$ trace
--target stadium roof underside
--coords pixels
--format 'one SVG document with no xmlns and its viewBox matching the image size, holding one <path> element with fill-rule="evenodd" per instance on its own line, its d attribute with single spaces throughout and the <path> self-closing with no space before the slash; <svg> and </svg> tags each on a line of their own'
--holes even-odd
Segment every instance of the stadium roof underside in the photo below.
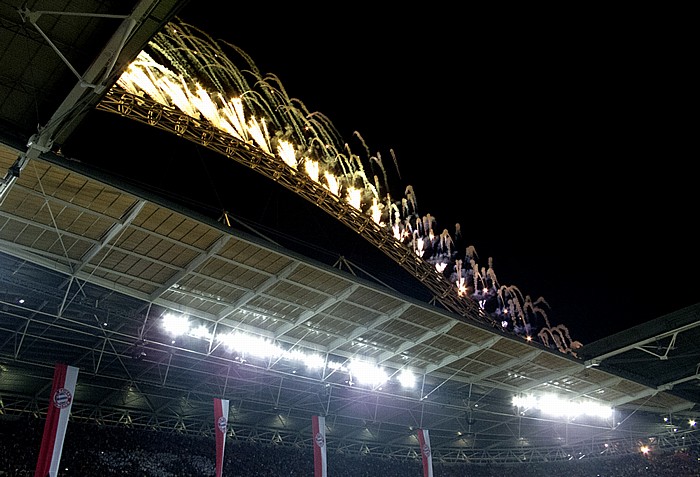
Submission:
<svg viewBox="0 0 700 477">
<path fill-rule="evenodd" d="M 698 318 L 698 306 L 662 318 L 627 335 L 586 345 L 575 358 L 390 288 L 368 277 L 350 273 L 358 268 L 339 259 L 336 267 L 290 250 L 252 231 L 225 225 L 65 157 L 52 147 L 65 141 L 88 111 L 95 109 L 123 69 L 157 31 L 175 15 L 182 2 L 130 2 L 126 2 L 52 1 L 51 12 L 39 14 L 42 2 L 0 6 L 0 66 L 0 136 L 0 343 L 0 412 L 7 415 L 44 412 L 56 361 L 80 367 L 72 418 L 200 434 L 213 433 L 213 397 L 231 400 L 231 436 L 290 445 L 310 446 L 312 414 L 326 415 L 329 450 L 399 457 L 416 456 L 416 428 L 429 428 L 434 458 L 447 461 L 508 462 L 567 458 L 571 455 L 629 452 L 638 443 L 653 437 L 659 445 L 678 446 L 696 439 L 694 430 L 678 421 L 689 416 L 698 402 L 695 348 Z M 217 333 L 235 331 L 265 338 L 286 349 L 320 353 L 330 363 L 360 357 L 396 372 L 407 367 L 419 377 L 416 388 L 404 391 L 391 381 L 378 390 L 363 386 L 342 370 L 307 371 L 290 359 L 261 359 L 229 351 L 214 340 L 170 337 L 160 326 L 166 312 L 183 313 Z M 570 399 L 590 399 L 615 407 L 615 419 L 602 420 L 554 418 L 512 406 L 512 396 L 550 391 Z M 58 11 L 97 14 L 104 16 L 58 15 Z M 631 366 L 639 356 L 646 358 L 643 368 Z"/>
</svg>

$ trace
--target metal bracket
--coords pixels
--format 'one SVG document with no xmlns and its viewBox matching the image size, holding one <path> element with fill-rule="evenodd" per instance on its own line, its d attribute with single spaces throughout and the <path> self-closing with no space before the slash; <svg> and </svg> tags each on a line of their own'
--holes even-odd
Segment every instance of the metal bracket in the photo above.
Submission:
<svg viewBox="0 0 700 477">
<path fill-rule="evenodd" d="M 94 89 L 99 95 L 104 89 L 104 80 L 109 77 L 119 54 L 124 46 L 126 40 L 135 26 L 135 22 L 130 22 L 130 27 L 123 32 L 123 36 L 118 49 L 114 52 L 112 60 L 107 70 L 98 84 L 91 83 L 87 81 L 82 77 L 58 48 L 38 25 L 37 22 L 41 16 L 47 14 L 61 16 L 75 16 L 95 18 L 106 18 L 123 19 L 128 18 L 128 15 L 118 15 L 89 13 L 71 12 L 47 11 L 31 11 L 25 6 L 17 10 L 23 21 L 28 22 L 34 26 L 34 27 L 67 66 L 80 81 L 81 86 Z"/>
</svg>

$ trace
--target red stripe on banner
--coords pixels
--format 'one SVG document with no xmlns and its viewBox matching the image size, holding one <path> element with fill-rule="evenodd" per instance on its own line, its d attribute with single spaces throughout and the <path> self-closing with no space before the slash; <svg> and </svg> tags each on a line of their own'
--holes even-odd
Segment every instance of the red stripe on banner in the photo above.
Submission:
<svg viewBox="0 0 700 477">
<path fill-rule="evenodd" d="M 38 460 L 35 470 L 35 477 L 45 477 L 56 474 L 60 459 L 69 414 L 73 399 L 78 370 L 63 363 L 57 363 L 55 367 L 51 392 Z"/>
<path fill-rule="evenodd" d="M 50 464 L 52 460 L 60 409 L 52 404 L 52 399 L 57 390 L 64 387 L 67 365 L 58 363 L 55 367 L 52 387 L 46 419 L 42 438 L 40 451 L 35 472 L 35 477 L 47 477 L 49 472 Z"/>
<path fill-rule="evenodd" d="M 432 456 L 430 443 L 429 434 L 427 429 L 418 429 L 418 438 L 421 451 L 423 468 L 423 473 L 424 477 L 433 477 L 432 460 Z"/>
<path fill-rule="evenodd" d="M 314 448 L 314 477 L 327 477 L 326 445 L 325 428 L 325 417 L 319 416 L 312 416 L 313 450 Z"/>
<path fill-rule="evenodd" d="M 225 440 L 228 426 L 229 400 L 223 400 L 218 398 L 214 398 L 215 424 L 216 448 L 216 472 L 215 477 L 222 477 L 223 469 L 223 463 L 225 447 Z"/>
</svg>

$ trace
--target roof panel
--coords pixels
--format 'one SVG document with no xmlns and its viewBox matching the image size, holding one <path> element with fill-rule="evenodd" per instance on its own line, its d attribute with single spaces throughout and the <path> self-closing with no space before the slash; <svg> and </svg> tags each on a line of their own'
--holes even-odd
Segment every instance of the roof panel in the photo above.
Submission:
<svg viewBox="0 0 700 477">
<path fill-rule="evenodd" d="M 299 286 L 287 280 L 279 280 L 265 291 L 266 294 L 278 300 L 311 310 L 315 309 L 329 298 L 326 294 L 314 291 L 308 288 Z"/>
<path fill-rule="evenodd" d="M 369 326 L 382 315 L 379 311 L 369 310 L 366 308 L 357 306 L 355 303 L 346 301 L 339 301 L 334 303 L 324 311 L 323 316 L 331 315 L 348 323 L 357 326 Z"/>
<path fill-rule="evenodd" d="M 331 296 L 340 294 L 351 286 L 351 282 L 341 277 L 320 272 L 317 268 L 305 265 L 301 265 L 289 275 L 289 280 L 300 284 L 324 294 Z"/>
<path fill-rule="evenodd" d="M 198 271 L 198 275 L 205 275 L 217 280 L 227 282 L 240 289 L 249 290 L 255 290 L 266 287 L 261 286 L 266 283 L 271 277 L 268 273 L 264 273 L 255 269 L 232 262 L 219 259 L 215 257 L 202 264 Z"/>
<path fill-rule="evenodd" d="M 456 338 L 471 342 L 478 343 L 486 341 L 492 338 L 493 334 L 488 331 L 474 325 L 462 321 L 454 322 L 450 330 L 446 332 L 451 336 L 455 336 Z"/>
<path fill-rule="evenodd" d="M 401 303 L 396 300 L 385 293 L 381 293 L 375 290 L 368 288 L 362 287 L 353 291 L 353 293 L 346 300 L 362 306 L 369 307 L 378 312 L 389 314 L 393 311 L 400 308 Z"/>
<path fill-rule="evenodd" d="M 490 340 L 492 334 L 475 326 L 455 322 L 444 315 L 416 306 L 406 306 L 394 297 L 363 287 L 347 287 L 348 282 L 312 267 L 290 267 L 290 260 L 282 260 L 290 274 L 287 278 L 270 281 L 271 275 L 261 273 L 249 265 L 242 267 L 245 274 L 258 278 L 259 283 L 267 282 L 262 294 L 244 303 L 252 309 L 266 310 L 264 314 L 247 321 L 260 330 L 275 333 L 284 328 L 286 337 L 308 341 L 309 330 L 305 328 L 288 328 L 293 322 L 322 305 L 329 306 L 319 318 L 308 323 L 322 327 L 312 332 L 321 346 L 328 346 L 342 336 L 359 338 L 336 349 L 351 355 L 358 354 L 366 358 L 379 358 L 388 363 L 394 349 L 403 347 L 413 366 L 433 367 L 437 365 L 453 373 L 469 376 L 489 375 L 493 381 L 508 381 L 515 375 L 508 367 L 493 373 L 493 368 L 506 365 L 520 353 L 529 349 L 527 344 L 508 339 Z M 245 292 L 241 289 L 225 286 L 240 265 L 210 257 L 197 276 L 182 269 L 205 251 L 182 244 L 174 239 L 183 233 L 191 234 L 197 227 L 173 213 L 160 213 L 150 203 L 143 209 L 159 221 L 157 226 L 140 227 L 138 218 L 122 237 L 122 244 L 132 243 L 134 257 L 115 248 L 110 251 L 113 256 L 99 262 L 101 266 L 108 266 L 122 275 L 122 283 L 138 287 L 143 278 L 153 283 L 163 283 L 177 271 L 172 267 L 167 275 L 162 275 L 166 264 L 175 266 L 182 271 L 181 288 L 162 296 L 205 314 L 218 315 L 227 305 L 214 303 L 226 289 L 238 298 Z M 532 362 L 518 364 L 522 367 L 527 365 L 530 376 L 539 368 L 542 375 L 547 375 L 566 358 L 540 352 Z M 352 300 L 364 299 L 362 304 L 341 300 L 333 302 L 327 294 L 314 292 L 314 286 L 323 287 L 327 282 L 329 291 L 348 290 Z M 245 246 L 254 252 L 244 259 L 248 264 L 253 256 L 261 263 L 278 263 L 279 255 Z M 80 217 L 79 213 L 71 210 L 61 224 L 66 229 L 76 222 L 67 216 Z M 353 330 L 371 326 L 376 322 L 380 326 L 374 332 L 370 327 L 358 336 Z M 487 345 L 480 350 L 471 340 L 482 338 Z M 206 227 L 201 227 L 203 234 L 212 237 L 207 244 L 221 233 L 210 233 Z M 460 357 L 470 347 L 479 353 Z M 386 319 L 376 312 L 377 307 L 389 313 Z M 431 331 L 436 329 L 447 334 L 432 336 Z M 169 239 L 159 236 L 158 232 L 172 235 Z M 409 347 L 413 340 L 421 342 L 419 346 Z M 400 316 L 400 320 L 388 318 L 393 314 Z M 77 197 L 81 194 L 79 188 L 74 188 Z M 159 231 L 149 236 L 148 229 Z M 144 260 L 136 260 L 136 256 L 143 256 Z M 144 240 L 133 240 L 140 235 Z M 277 315 L 286 319 L 271 318 Z M 300 284 L 291 283 L 295 278 Z M 172 299 L 177 293 L 180 299 Z M 126 280 L 131 275 L 133 282 Z M 171 264 L 178 259 L 181 263 Z"/>
<path fill-rule="evenodd" d="M 278 274 L 287 268 L 291 264 L 291 260 L 271 251 L 256 247 L 252 247 L 241 241 L 231 243 L 221 255 L 247 267 L 274 275 Z"/>
</svg>

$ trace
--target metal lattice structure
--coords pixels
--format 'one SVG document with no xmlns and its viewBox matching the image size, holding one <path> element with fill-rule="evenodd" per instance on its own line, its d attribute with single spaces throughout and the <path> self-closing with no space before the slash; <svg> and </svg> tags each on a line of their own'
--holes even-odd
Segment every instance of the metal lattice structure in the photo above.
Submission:
<svg viewBox="0 0 700 477">
<path fill-rule="evenodd" d="M 114 86 L 99 104 L 98 109 L 121 115 L 179 136 L 232 159 L 272 180 L 312 203 L 348 227 L 383 252 L 420 281 L 434 294 L 435 299 L 449 310 L 468 319 L 483 323 L 499 326 L 495 321 L 480 309 L 478 305 L 468 298 L 458 296 L 456 288 L 432 265 L 418 257 L 415 252 L 395 239 L 386 227 L 380 227 L 370 215 L 362 212 L 337 196 L 305 174 L 297 171 L 282 161 L 252 145 L 239 140 L 215 128 L 208 121 L 195 119 L 174 108 L 167 107 L 147 98 L 133 95 Z"/>
<path fill-rule="evenodd" d="M 3 411 L 42 413 L 41 399 L 48 392 L 52 363 L 60 358 L 82 369 L 73 413 L 78 418 L 195 433 L 210 432 L 210 401 L 216 395 L 231 399 L 235 437 L 299 445 L 308 444 L 311 414 L 324 413 L 333 437 L 330 449 L 409 457 L 415 448 L 413 428 L 430 425 L 436 458 L 444 460 L 511 460 L 524 452 L 533 458 L 571 453 L 571 446 L 590 448 L 664 431 L 664 427 L 638 422 L 630 429 L 615 428 L 611 422 L 582 423 L 518 414 L 510 402 L 511 395 L 538 389 L 555 389 L 573 396 L 603 396 L 619 408 L 680 411 L 687 404 L 671 395 L 645 393 L 646 386 L 585 366 L 584 362 L 511 336 L 429 304 L 421 303 L 336 269 L 325 266 L 209 220 L 189 216 L 133 191 L 118 189 L 56 159 L 52 161 L 34 160 L 23 172 L 2 204 L 3 283 L 2 352 Z M 352 384 L 348 375 L 328 369 L 311 374 L 288 360 L 258 360 L 230 352 L 211 340 L 174 341 L 160 326 L 160 318 L 169 310 L 186 314 L 218 332 L 237 330 L 268 338 L 286 348 L 320 352 L 330 361 L 361 356 L 396 372 L 407 365 L 421 377 L 419 388 L 405 392 L 393 382 L 378 390 Z M 2 167 L 11 167 L 14 154 L 3 154 Z"/>
</svg>

